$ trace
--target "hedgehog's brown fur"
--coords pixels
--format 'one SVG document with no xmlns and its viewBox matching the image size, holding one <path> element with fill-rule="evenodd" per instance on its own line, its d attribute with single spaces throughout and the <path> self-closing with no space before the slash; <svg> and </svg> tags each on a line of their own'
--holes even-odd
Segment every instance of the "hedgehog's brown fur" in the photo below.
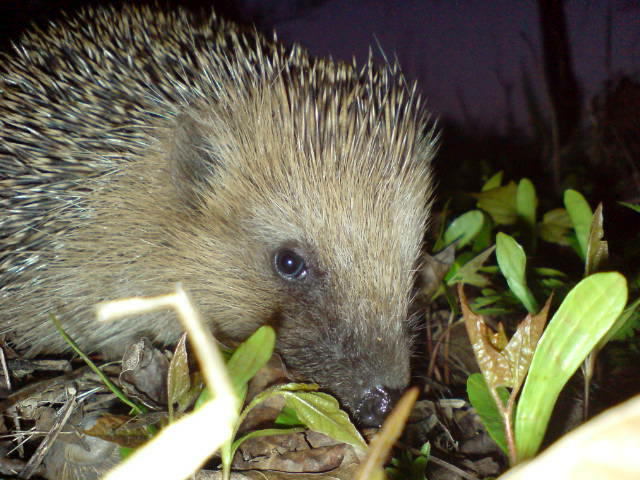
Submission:
<svg viewBox="0 0 640 480">
<path fill-rule="evenodd" d="M 433 141 L 416 95 L 394 68 L 368 65 L 363 68 L 310 58 L 299 48 L 288 49 L 212 17 L 198 24 L 186 12 L 163 13 L 140 7 L 86 10 L 78 17 L 26 35 L 0 70 L 0 323 L 30 352 L 65 350 L 65 345 L 48 320 L 49 312 L 57 313 L 69 333 L 87 350 L 120 350 L 129 338 L 144 334 L 163 344 L 175 341 L 181 329 L 171 313 L 157 313 L 113 324 L 97 325 L 91 309 L 96 302 L 125 296 L 163 294 L 182 281 L 222 342 L 236 342 L 267 321 L 278 328 L 278 350 L 293 371 L 334 391 L 349 408 L 357 411 L 362 392 L 373 387 L 403 388 L 408 380 L 410 337 L 407 318 L 414 274 L 427 218 Z M 285 281 L 274 272 L 272 256 L 283 246 L 295 250 L 306 259 L 310 272 L 303 281 Z"/>
</svg>

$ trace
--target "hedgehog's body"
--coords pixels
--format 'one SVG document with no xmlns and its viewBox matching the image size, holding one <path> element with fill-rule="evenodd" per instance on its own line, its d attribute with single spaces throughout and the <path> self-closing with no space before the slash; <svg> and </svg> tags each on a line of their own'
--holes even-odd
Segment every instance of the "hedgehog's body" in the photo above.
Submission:
<svg viewBox="0 0 640 480">
<path fill-rule="evenodd" d="M 244 338 L 262 323 L 271 323 L 278 330 L 278 348 L 293 371 L 334 391 L 350 409 L 365 417 L 387 400 L 384 390 L 404 388 L 408 382 L 410 342 L 407 318 L 413 279 L 428 211 L 430 141 L 416 99 L 398 74 L 370 66 L 360 71 L 328 61 L 310 60 L 302 50 L 281 47 L 253 34 L 246 35 L 214 18 L 195 25 L 186 13 L 165 14 L 131 7 L 120 10 L 87 10 L 80 18 L 25 37 L 0 71 L 0 323 L 31 351 L 62 351 L 66 347 L 47 319 L 51 311 L 61 318 L 69 334 L 87 350 L 120 350 L 129 338 L 144 334 L 163 344 L 177 340 L 181 327 L 168 311 L 100 326 L 94 321 L 92 307 L 96 302 L 127 296 L 165 293 L 182 281 L 221 341 L 233 342 Z"/>
</svg>

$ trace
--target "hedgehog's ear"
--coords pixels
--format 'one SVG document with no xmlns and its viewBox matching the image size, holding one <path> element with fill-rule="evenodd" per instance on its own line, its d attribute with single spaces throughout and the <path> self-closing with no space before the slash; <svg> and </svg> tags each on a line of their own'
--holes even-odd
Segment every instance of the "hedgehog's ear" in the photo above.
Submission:
<svg viewBox="0 0 640 480">
<path fill-rule="evenodd" d="M 214 148 L 204 134 L 205 129 L 203 121 L 197 116 L 197 112 L 186 111 L 179 115 L 176 119 L 173 140 L 169 149 L 169 170 L 172 181 L 177 191 L 177 198 L 191 207 L 198 208 L 202 206 L 202 200 L 205 191 L 211 191 L 211 180 L 220 164 L 220 159 L 216 157 Z"/>
</svg>

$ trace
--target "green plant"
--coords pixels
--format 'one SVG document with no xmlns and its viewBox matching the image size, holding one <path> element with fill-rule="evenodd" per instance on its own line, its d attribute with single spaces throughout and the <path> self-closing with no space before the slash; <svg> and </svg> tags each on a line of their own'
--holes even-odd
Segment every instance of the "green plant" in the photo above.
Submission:
<svg viewBox="0 0 640 480">
<path fill-rule="evenodd" d="M 223 478 L 230 478 L 232 460 L 239 446 L 248 439 L 257 437 L 296 433 L 304 430 L 303 426 L 363 450 L 367 447 L 366 443 L 350 420 L 346 412 L 341 410 L 336 399 L 327 394 L 317 391 L 318 385 L 312 384 L 289 383 L 291 384 L 274 386 L 256 395 L 244 408 L 240 409 L 230 438 L 221 448 L 221 455 Z M 236 349 L 227 362 L 227 369 L 240 406 L 244 404 L 248 383 L 267 362 L 272 355 L 275 344 L 275 332 L 270 326 L 261 327 Z M 279 427 L 251 431 L 240 438 L 236 438 L 238 430 L 250 411 L 261 403 L 275 396 L 283 397 L 289 414 L 294 414 L 292 422 L 295 426 L 282 426 L 284 417 L 280 417 Z M 208 390 L 204 391 L 195 408 L 208 399 Z"/>
<path fill-rule="evenodd" d="M 481 369 L 484 382 L 475 374 L 469 378 L 467 386 L 470 400 L 482 418 L 491 436 L 508 455 L 512 464 L 532 457 L 537 451 L 542 441 L 553 407 L 562 388 L 602 338 L 611 330 L 626 304 L 627 295 L 626 280 L 618 272 L 597 273 L 586 278 L 570 291 L 542 334 L 549 307 L 549 301 L 538 315 L 529 315 L 519 326 L 512 338 L 508 342 L 502 329 L 495 333 L 490 332 L 482 317 L 470 311 L 461 286 L 460 295 L 465 320 L 476 358 Z M 516 404 L 516 398 L 524 380 L 524 385 L 521 397 Z"/>
<path fill-rule="evenodd" d="M 390 464 L 385 470 L 387 475 L 390 480 L 428 480 L 426 474 L 426 468 L 429 460 L 431 445 L 427 442 L 421 447 L 419 451 L 414 453 L 409 450 L 402 451 L 398 456 L 391 459 Z"/>
<path fill-rule="evenodd" d="M 459 283 L 481 288 L 480 295 L 474 298 L 472 308 L 479 313 L 493 315 L 517 312 L 521 302 L 530 313 L 538 309 L 537 295 L 548 296 L 552 290 L 563 289 L 568 291 L 567 275 L 557 268 L 542 267 L 525 270 L 526 251 L 529 255 L 535 255 L 541 240 L 565 246 L 575 243 L 574 229 L 567 209 L 554 209 L 547 212 L 538 220 L 538 198 L 534 185 L 527 178 L 502 185 L 502 173 L 498 172 L 486 182 L 480 192 L 472 195 L 477 199 L 477 208 L 454 218 L 440 234 L 433 249 L 438 251 L 449 245 L 456 245 L 456 254 L 452 267 L 445 276 L 443 287 L 436 292 L 436 297 Z M 511 288 L 504 290 L 497 283 L 497 277 L 502 272 Z M 495 250 L 499 265 L 486 265 Z M 508 230 L 513 234 L 506 237 L 503 230 Z"/>
<path fill-rule="evenodd" d="M 263 436 L 287 434 L 303 431 L 306 427 L 363 450 L 367 448 L 367 444 L 350 420 L 346 412 L 340 409 L 338 402 L 330 395 L 317 391 L 318 385 L 294 383 L 275 386 L 258 394 L 243 408 L 247 392 L 248 383 L 272 356 L 275 344 L 275 332 L 270 326 L 262 326 L 230 354 L 226 363 L 227 374 L 236 397 L 236 412 L 220 413 L 235 418 L 231 434 L 220 448 L 223 478 L 230 479 L 232 460 L 239 446 L 248 439 Z M 166 423 L 170 424 L 184 414 L 195 401 L 195 411 L 211 401 L 208 387 L 203 387 L 199 374 L 193 376 L 189 370 L 185 334 L 176 347 L 169 367 L 167 383 L 168 387 L 168 422 L 156 420 L 160 425 Z M 118 443 L 123 446 L 123 458 L 131 454 L 133 447 L 141 446 L 149 436 L 149 426 L 126 427 L 132 418 L 124 416 L 105 415 L 91 431 L 87 433 Z M 275 396 L 284 397 L 286 413 L 278 418 L 276 427 L 252 431 L 236 439 L 239 427 L 251 410 L 264 401 Z M 136 406 L 120 390 L 101 374 L 109 387 L 130 406 Z M 58 328 L 72 346 L 76 345 L 56 322 Z M 95 370 L 100 371 L 82 352 L 78 351 Z M 137 415 L 144 415 L 146 411 L 139 407 L 133 411 Z M 154 426 L 151 433 L 158 433 Z"/>
<path fill-rule="evenodd" d="M 497 270 L 482 267 L 483 273 L 502 273 L 508 285 L 507 293 L 485 287 L 491 281 L 485 276 L 480 295 L 475 301 L 484 314 L 514 312 L 517 308 L 508 309 L 506 300 L 510 294 L 530 313 L 516 328 L 509 340 L 501 322 L 495 332 L 486 325 L 484 316 L 472 311 L 462 288 L 463 278 L 459 276 L 459 296 L 468 333 L 482 374 L 475 374 L 468 377 L 467 388 L 470 400 L 480 415 L 489 433 L 514 464 L 532 457 L 540 447 L 553 408 L 560 392 L 569 379 L 584 362 L 585 382 L 587 386 L 596 352 L 611 338 L 624 328 L 637 309 L 637 302 L 623 312 L 627 299 L 627 283 L 625 277 L 616 272 L 597 273 L 608 257 L 608 244 L 604 239 L 602 205 L 592 212 L 586 200 L 577 191 L 567 190 L 564 197 L 565 211 L 548 211 L 540 225 L 535 223 L 536 200 L 534 186 L 524 179 L 518 185 L 494 186 L 478 195 L 478 205 L 489 213 L 495 224 L 525 226 L 515 231 L 533 250 L 537 234 L 544 240 L 572 246 L 584 263 L 584 279 L 568 291 L 546 329 L 544 329 L 551 306 L 551 295 L 540 312 L 536 297 L 529 285 L 532 272 L 539 292 L 552 287 L 568 290 L 569 284 L 558 270 L 545 268 L 528 271 L 526 250 L 510 235 L 499 231 L 496 236 Z M 504 305 L 502 310 L 485 308 L 499 301 Z"/>
</svg>

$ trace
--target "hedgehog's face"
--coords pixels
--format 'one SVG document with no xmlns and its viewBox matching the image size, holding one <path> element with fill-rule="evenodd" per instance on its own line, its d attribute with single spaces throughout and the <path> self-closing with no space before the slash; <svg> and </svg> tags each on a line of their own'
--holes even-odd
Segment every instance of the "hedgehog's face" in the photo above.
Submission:
<svg viewBox="0 0 640 480">
<path fill-rule="evenodd" d="M 211 255 L 210 276 L 217 276 L 217 288 L 195 295 L 223 336 L 241 338 L 262 323 L 272 324 L 277 330 L 277 348 L 290 370 L 298 377 L 319 383 L 321 387 L 335 394 L 363 425 L 378 425 L 410 380 L 411 330 L 408 313 L 427 215 L 430 177 L 426 163 L 430 150 L 419 146 L 414 138 L 389 140 L 387 131 L 377 131 L 359 143 L 331 136 L 332 142 L 319 152 L 317 138 L 309 138 L 292 128 L 296 121 L 258 112 L 253 116 L 227 118 L 223 131 L 213 131 L 221 124 L 220 119 L 193 125 L 185 131 L 191 147 L 173 154 L 178 166 L 173 175 L 179 190 L 201 210 L 203 228 L 211 227 Z M 194 193 L 192 185 L 203 185 Z"/>
<path fill-rule="evenodd" d="M 396 398 L 408 385 L 411 342 L 405 302 L 390 301 L 381 289 L 369 286 L 371 295 L 363 295 L 359 284 L 372 282 L 372 278 L 357 278 L 360 274 L 353 275 L 334 270 L 330 264 L 325 264 L 313 247 L 308 248 L 305 244 L 291 241 L 284 243 L 272 252 L 272 268 L 278 290 L 277 315 L 274 319 L 278 328 L 278 349 L 287 365 L 297 377 L 315 382 L 336 395 L 344 406 L 353 413 L 363 426 L 378 426 L 388 412 Z M 398 297 L 405 300 L 410 292 L 401 291 Z"/>
<path fill-rule="evenodd" d="M 408 310 L 424 227 L 425 205 L 424 198 L 413 198 L 401 189 L 376 193 L 382 186 L 372 178 L 373 185 L 355 190 L 348 178 L 326 178 L 320 186 L 299 175 L 293 180 L 300 186 L 285 193 L 270 192 L 276 202 L 255 201 L 244 227 L 257 252 L 262 252 L 261 285 L 271 292 L 272 315 L 269 320 L 278 330 L 278 349 L 290 369 L 301 378 L 316 382 L 336 395 L 347 409 L 354 413 L 362 425 L 378 425 L 390 408 L 395 397 L 405 389 L 410 379 L 411 332 Z"/>
</svg>

